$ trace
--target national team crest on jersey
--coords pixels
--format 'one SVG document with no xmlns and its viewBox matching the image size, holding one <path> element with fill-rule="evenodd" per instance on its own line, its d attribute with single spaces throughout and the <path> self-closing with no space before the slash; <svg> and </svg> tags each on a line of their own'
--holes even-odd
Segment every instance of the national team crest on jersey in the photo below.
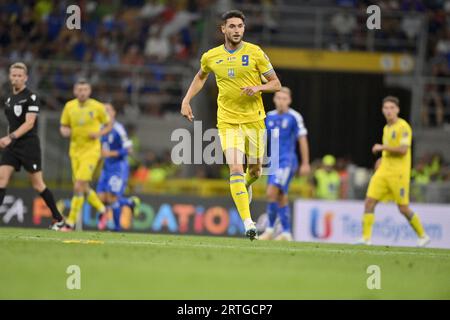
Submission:
<svg viewBox="0 0 450 320">
<path fill-rule="evenodd" d="M 234 78 L 235 76 L 235 70 L 233 68 L 229 68 L 231 69 L 228 69 L 228 74 L 229 78 Z"/>
<path fill-rule="evenodd" d="M 14 112 L 17 117 L 19 117 L 22 113 L 22 105 L 14 105 Z"/>
<path fill-rule="evenodd" d="M 397 132 L 393 131 L 391 137 L 393 139 L 397 138 L 396 137 L 396 133 Z"/>
</svg>

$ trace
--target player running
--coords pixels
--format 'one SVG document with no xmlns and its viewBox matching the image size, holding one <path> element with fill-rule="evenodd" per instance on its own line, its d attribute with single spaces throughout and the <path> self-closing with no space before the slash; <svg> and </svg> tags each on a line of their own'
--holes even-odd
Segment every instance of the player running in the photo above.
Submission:
<svg viewBox="0 0 450 320">
<path fill-rule="evenodd" d="M 106 209 L 104 205 L 97 195 L 95 191 L 91 189 L 89 184 L 92 178 L 101 156 L 101 149 L 100 138 L 110 132 L 112 128 L 112 124 L 103 104 L 94 99 L 90 98 L 91 90 L 90 84 L 86 80 L 82 79 L 76 82 L 74 86 L 74 94 L 76 98 L 67 102 L 64 107 L 61 118 L 60 125 L 60 131 L 63 137 L 70 138 L 70 149 L 69 154 L 71 161 L 73 180 L 74 178 L 74 195 L 71 201 L 71 207 L 64 231 L 72 231 L 77 220 L 78 215 L 82 208 L 86 196 L 88 202 L 100 213 L 104 214 Z"/>
<path fill-rule="evenodd" d="M 53 222 L 50 228 L 54 230 L 58 230 L 64 226 L 64 219 L 58 210 L 52 193 L 46 186 L 44 182 L 41 166 L 41 156 L 40 141 L 37 132 L 37 120 L 40 109 L 40 102 L 36 94 L 31 91 L 25 86 L 28 79 L 28 70 L 24 63 L 18 62 L 11 65 L 9 69 L 9 78 L 12 88 L 12 92 L 7 98 L 4 103 L 6 116 L 8 121 L 8 135 L 0 139 L 0 148 L 4 149 L 0 165 L 0 207 L 3 203 L 7 186 L 14 171 L 19 171 L 22 166 L 29 174 L 32 186 L 42 197 L 52 213 Z"/>
<path fill-rule="evenodd" d="M 297 142 L 300 149 L 302 162 L 300 168 L 300 174 L 303 175 L 309 174 L 310 170 L 309 157 L 309 149 L 307 133 L 302 116 L 296 111 L 290 108 L 292 101 L 290 88 L 282 87 L 280 91 L 275 94 L 274 98 L 275 110 L 269 112 L 265 121 L 269 134 L 278 141 L 278 159 L 279 165 L 275 172 L 268 177 L 267 196 L 268 202 L 267 206 L 268 222 L 268 226 L 265 231 L 258 239 L 267 240 L 273 239 L 275 222 L 278 215 L 282 226 L 282 233 L 275 238 L 275 240 L 292 241 L 288 195 L 288 191 L 291 180 L 296 173 L 299 166 L 296 148 Z"/>
<path fill-rule="evenodd" d="M 375 220 L 374 213 L 375 208 L 378 201 L 392 200 L 396 202 L 400 211 L 408 221 L 418 236 L 418 246 L 424 246 L 428 244 L 430 239 L 425 232 L 418 215 L 411 210 L 409 206 L 409 193 L 411 166 L 411 152 L 412 130 L 409 124 L 404 120 L 398 117 L 400 110 L 399 99 L 392 96 L 387 96 L 383 101 L 382 112 L 386 119 L 387 123 L 383 130 L 383 144 L 375 144 L 371 150 L 375 154 L 382 151 L 381 163 L 370 181 L 365 202 L 365 211 L 362 221 L 362 237 L 357 243 L 371 245 L 372 228 Z"/>
<path fill-rule="evenodd" d="M 197 95 L 204 85 L 210 72 L 214 73 L 219 91 L 218 98 L 217 125 L 223 151 L 230 170 L 230 189 L 232 197 L 245 227 L 246 236 L 252 240 L 257 239 L 257 230 L 250 213 L 251 186 L 260 176 L 262 172 L 262 158 L 264 153 L 265 113 L 261 95 L 264 92 L 275 92 L 280 90 L 281 84 L 267 56 L 260 47 L 242 40 L 245 29 L 245 15 L 236 9 L 223 14 L 221 30 L 224 35 L 224 44 L 210 50 L 203 54 L 200 69 L 194 78 L 183 100 L 181 108 L 181 114 L 192 122 L 194 117 L 190 104 L 192 98 Z M 247 169 L 244 176 L 244 156 L 247 156 Z M 267 83 L 262 84 L 261 75 L 268 79 Z"/>
<path fill-rule="evenodd" d="M 124 193 L 128 182 L 129 174 L 128 154 L 131 152 L 132 143 L 129 139 L 124 126 L 116 120 L 116 111 L 112 104 L 107 103 L 105 106 L 113 126 L 111 131 L 107 134 L 102 136 L 101 140 L 102 146 L 102 156 L 104 160 L 102 171 L 97 187 L 97 193 L 102 202 L 112 209 L 115 231 L 120 231 L 120 217 L 123 205 L 131 208 L 136 217 L 140 207 L 140 201 L 138 197 L 124 197 Z M 98 228 L 103 231 L 106 227 L 107 215 L 100 214 Z"/>
</svg>

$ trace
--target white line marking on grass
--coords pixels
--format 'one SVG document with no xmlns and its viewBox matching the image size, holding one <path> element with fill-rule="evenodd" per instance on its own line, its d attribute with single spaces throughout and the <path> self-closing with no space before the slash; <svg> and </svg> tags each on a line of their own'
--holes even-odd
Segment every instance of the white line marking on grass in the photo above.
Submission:
<svg viewBox="0 0 450 320">
<path fill-rule="evenodd" d="M 103 240 L 105 245 L 110 244 L 141 245 L 168 247 L 184 247 L 222 249 L 239 249 L 261 251 L 290 252 L 324 252 L 329 253 L 352 254 L 363 253 L 377 256 L 398 255 L 419 256 L 443 258 L 450 258 L 450 254 L 442 253 L 433 253 L 424 251 L 422 252 L 410 252 L 394 250 L 386 250 L 382 251 L 376 250 L 361 249 L 361 247 L 355 246 L 355 250 L 351 249 L 343 249 L 321 248 L 322 247 L 314 248 L 282 247 L 265 247 L 261 246 L 247 247 L 240 247 L 228 245 L 206 244 L 199 244 L 201 243 L 192 244 L 173 242 L 136 241 L 122 240 Z M 64 239 L 52 237 L 32 236 L 18 236 L 14 239 L 30 240 L 53 241 L 63 242 Z M 80 239 L 80 241 L 86 241 L 86 239 Z M 1 237 L 5 238 L 5 236 L 1 235 L 0 236 Z"/>
</svg>

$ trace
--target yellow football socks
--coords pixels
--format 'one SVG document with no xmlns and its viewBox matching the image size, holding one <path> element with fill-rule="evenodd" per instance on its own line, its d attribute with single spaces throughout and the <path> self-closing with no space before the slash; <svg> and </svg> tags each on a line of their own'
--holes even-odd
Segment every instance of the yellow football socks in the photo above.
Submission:
<svg viewBox="0 0 450 320">
<path fill-rule="evenodd" d="M 259 177 L 254 177 L 250 175 L 248 168 L 247 168 L 245 176 L 245 184 L 247 187 L 253 184 L 258 178 Z"/>
<path fill-rule="evenodd" d="M 421 238 L 425 236 L 425 232 L 419 217 L 415 212 L 413 216 L 409 222 L 411 226 L 419 237 Z"/>
<path fill-rule="evenodd" d="M 73 226 L 76 223 L 78 215 L 81 210 L 84 203 L 84 195 L 74 195 L 72 198 L 71 202 L 71 206 L 69 216 L 67 220 L 67 223 Z"/>
<path fill-rule="evenodd" d="M 363 231 L 363 235 L 362 235 L 364 240 L 370 240 L 372 236 L 372 230 L 375 219 L 374 213 L 364 213 L 362 223 Z"/>
<path fill-rule="evenodd" d="M 94 190 L 90 189 L 87 195 L 87 199 L 88 203 L 92 206 L 100 213 L 105 213 L 105 209 L 106 209 L 104 205 Z"/>
<path fill-rule="evenodd" d="M 237 209 L 241 217 L 242 221 L 244 221 L 247 219 L 251 219 L 249 203 L 249 199 L 245 183 L 244 174 L 232 174 L 230 177 L 230 188 L 231 194 Z"/>
</svg>

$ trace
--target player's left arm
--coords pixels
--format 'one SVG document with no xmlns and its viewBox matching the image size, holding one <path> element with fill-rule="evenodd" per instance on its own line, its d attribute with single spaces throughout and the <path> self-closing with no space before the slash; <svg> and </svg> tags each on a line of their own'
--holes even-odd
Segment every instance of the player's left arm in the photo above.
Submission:
<svg viewBox="0 0 450 320">
<path fill-rule="evenodd" d="M 109 150 L 105 148 L 102 148 L 102 156 L 105 158 L 109 158 L 111 157 L 116 158 L 126 156 L 132 153 L 132 141 L 129 139 L 127 134 L 125 130 L 118 129 L 121 130 L 118 132 L 120 140 L 121 145 L 120 149 L 116 150 Z"/>
<path fill-rule="evenodd" d="M 299 149 L 301 154 L 301 163 L 299 171 L 300 175 L 307 175 L 311 172 L 310 164 L 310 160 L 309 145 L 307 135 L 308 135 L 308 131 L 305 126 L 303 118 L 300 114 L 294 116 L 295 120 L 295 124 L 293 128 L 295 134 L 299 145 Z"/>
<path fill-rule="evenodd" d="M 266 83 L 256 86 L 248 86 L 240 89 L 243 91 L 240 93 L 252 96 L 259 92 L 268 93 L 273 93 L 281 90 L 281 83 L 267 55 L 260 49 L 256 54 L 256 64 L 257 68 L 260 73 L 267 81 Z"/>
<path fill-rule="evenodd" d="M 31 113 L 26 113 L 25 120 L 25 122 L 18 128 L 14 131 L 9 133 L 9 135 L 4 137 L 0 139 L 0 147 L 4 148 L 11 144 L 13 141 L 21 137 L 31 130 L 34 126 L 37 118 L 37 113 L 33 112 Z"/>
<path fill-rule="evenodd" d="M 303 135 L 298 138 L 299 148 L 300 146 L 301 158 L 302 162 L 300 168 L 300 174 L 303 175 L 307 175 L 309 174 L 311 170 L 310 165 L 309 144 L 308 142 L 307 135 Z"/>
<path fill-rule="evenodd" d="M 106 110 L 103 104 L 100 105 L 98 115 L 100 123 L 103 125 L 100 131 L 90 133 L 89 136 L 92 139 L 97 139 L 107 134 L 111 131 L 113 127 L 113 123 L 110 118 L 106 111 Z"/>
<path fill-rule="evenodd" d="M 411 128 L 407 127 L 404 127 L 400 129 L 401 140 L 400 141 L 400 145 L 396 147 L 394 147 L 382 144 L 375 144 L 373 148 L 372 149 L 373 153 L 381 152 L 382 151 L 386 151 L 395 155 L 397 155 L 401 156 L 406 155 L 408 151 L 411 146 L 412 138 L 412 132 Z"/>
</svg>

